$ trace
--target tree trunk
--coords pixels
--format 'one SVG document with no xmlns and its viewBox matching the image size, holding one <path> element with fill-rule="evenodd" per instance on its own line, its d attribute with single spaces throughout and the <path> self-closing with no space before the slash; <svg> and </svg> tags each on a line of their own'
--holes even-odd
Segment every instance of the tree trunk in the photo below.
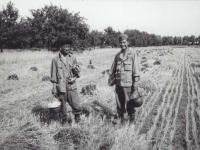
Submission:
<svg viewBox="0 0 200 150">
<path fill-rule="evenodd" d="M 3 53 L 3 47 L 1 45 L 1 53 Z"/>
</svg>

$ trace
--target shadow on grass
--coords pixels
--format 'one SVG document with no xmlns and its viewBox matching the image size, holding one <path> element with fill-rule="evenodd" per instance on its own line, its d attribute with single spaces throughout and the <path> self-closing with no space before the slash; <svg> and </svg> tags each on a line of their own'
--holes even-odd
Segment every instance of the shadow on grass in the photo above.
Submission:
<svg viewBox="0 0 200 150">
<path fill-rule="evenodd" d="M 32 113 L 36 116 L 39 116 L 40 120 L 41 123 L 44 124 L 49 124 L 54 121 L 58 122 L 63 123 L 63 121 L 64 115 L 60 113 L 54 113 L 50 112 L 48 108 L 47 107 L 43 107 L 39 105 L 37 105 L 32 109 Z"/>
</svg>

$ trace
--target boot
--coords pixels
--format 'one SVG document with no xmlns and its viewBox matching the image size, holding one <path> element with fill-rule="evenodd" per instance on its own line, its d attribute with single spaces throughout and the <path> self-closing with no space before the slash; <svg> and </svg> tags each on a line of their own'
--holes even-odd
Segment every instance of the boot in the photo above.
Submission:
<svg viewBox="0 0 200 150">
<path fill-rule="evenodd" d="M 133 115 L 129 115 L 129 123 L 130 125 L 135 123 L 135 114 L 131 114 Z"/>
<path fill-rule="evenodd" d="M 75 114 L 75 122 L 78 123 L 80 122 L 81 118 L 80 119 L 80 114 Z"/>
<path fill-rule="evenodd" d="M 118 114 L 118 116 L 113 118 L 115 119 L 111 122 L 114 124 L 117 124 L 124 123 L 124 114 Z"/>
<path fill-rule="evenodd" d="M 64 126 L 68 126 L 68 121 L 67 123 L 68 117 L 68 115 L 62 115 L 61 120 L 62 125 Z"/>
</svg>

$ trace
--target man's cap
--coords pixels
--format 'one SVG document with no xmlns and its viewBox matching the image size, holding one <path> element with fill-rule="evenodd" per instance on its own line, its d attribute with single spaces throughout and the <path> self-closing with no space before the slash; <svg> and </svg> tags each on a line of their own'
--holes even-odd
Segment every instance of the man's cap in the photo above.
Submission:
<svg viewBox="0 0 200 150">
<path fill-rule="evenodd" d="M 128 35 L 126 34 L 121 34 L 119 37 L 119 41 L 123 40 L 127 40 L 128 39 Z"/>
</svg>

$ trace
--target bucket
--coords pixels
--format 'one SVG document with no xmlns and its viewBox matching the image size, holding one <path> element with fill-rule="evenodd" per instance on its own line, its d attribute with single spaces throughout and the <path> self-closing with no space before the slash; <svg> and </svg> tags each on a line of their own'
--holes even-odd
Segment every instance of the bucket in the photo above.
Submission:
<svg viewBox="0 0 200 150">
<path fill-rule="evenodd" d="M 48 108 L 50 112 L 55 113 L 60 113 L 61 111 L 61 103 L 57 97 L 55 96 L 53 96 L 49 102 L 48 104 Z"/>
</svg>

